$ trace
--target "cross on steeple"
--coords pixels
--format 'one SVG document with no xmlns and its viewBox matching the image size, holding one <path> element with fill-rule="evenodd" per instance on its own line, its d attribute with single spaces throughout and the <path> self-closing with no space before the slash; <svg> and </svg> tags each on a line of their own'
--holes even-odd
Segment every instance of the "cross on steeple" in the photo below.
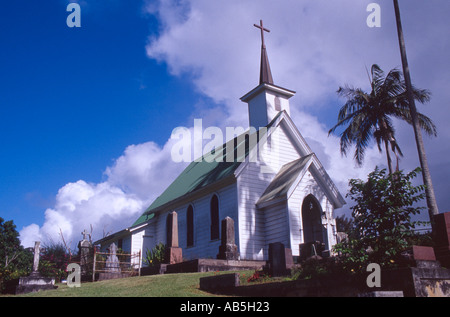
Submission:
<svg viewBox="0 0 450 317">
<path fill-rule="evenodd" d="M 266 28 L 264 28 L 263 23 L 262 19 L 261 21 L 260 19 L 260 25 L 255 24 L 253 25 L 261 30 L 261 37 L 262 43 L 262 47 L 265 48 L 264 35 L 264 31 L 269 32 L 270 32 L 270 30 Z"/>
<path fill-rule="evenodd" d="M 259 25 L 255 24 L 253 25 L 261 30 L 261 38 L 262 42 L 261 51 L 261 55 L 260 76 L 260 84 L 265 83 L 269 84 L 273 84 L 273 80 L 271 72 L 267 54 L 266 49 L 264 38 L 264 32 L 270 32 L 270 30 L 266 28 L 264 28 L 262 19 Z"/>
</svg>

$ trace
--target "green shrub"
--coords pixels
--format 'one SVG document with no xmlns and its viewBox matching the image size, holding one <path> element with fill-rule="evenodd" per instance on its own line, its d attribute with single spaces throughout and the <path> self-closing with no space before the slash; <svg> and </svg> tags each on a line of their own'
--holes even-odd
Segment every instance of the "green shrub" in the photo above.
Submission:
<svg viewBox="0 0 450 317">
<path fill-rule="evenodd" d="M 166 253 L 166 248 L 165 244 L 161 242 L 157 245 L 151 250 L 147 250 L 146 254 L 143 260 L 148 266 L 156 266 L 162 263 L 165 263 Z"/>
<path fill-rule="evenodd" d="M 4 291 L 8 282 L 8 281 L 19 278 L 19 277 L 28 275 L 31 271 L 33 259 L 33 254 L 21 246 L 18 233 L 12 220 L 8 221 L 4 221 L 4 219 L 0 217 L 0 292 Z"/>
<path fill-rule="evenodd" d="M 419 167 L 406 175 L 401 171 L 387 175 L 386 170 L 380 170 L 376 168 L 374 172 L 370 173 L 367 181 L 356 179 L 350 180 L 350 190 L 347 196 L 357 203 L 352 207 L 353 227 L 349 232 L 347 240 L 334 246 L 334 251 L 341 255 L 341 261 L 345 268 L 353 272 L 365 270 L 369 263 L 377 263 L 382 267 L 388 267 L 397 266 L 400 258 L 400 253 L 411 246 L 411 242 L 415 240 L 414 227 L 424 224 L 424 222 L 412 221 L 411 217 L 420 213 L 423 208 L 417 204 L 425 197 L 423 185 L 413 186 L 411 181 L 420 171 Z"/>
<path fill-rule="evenodd" d="M 39 270 L 40 274 L 47 277 L 51 277 L 56 278 L 58 281 L 67 277 L 67 265 L 74 260 L 71 255 L 66 249 L 62 243 L 50 243 L 46 244 L 41 252 L 39 264 Z"/>
</svg>

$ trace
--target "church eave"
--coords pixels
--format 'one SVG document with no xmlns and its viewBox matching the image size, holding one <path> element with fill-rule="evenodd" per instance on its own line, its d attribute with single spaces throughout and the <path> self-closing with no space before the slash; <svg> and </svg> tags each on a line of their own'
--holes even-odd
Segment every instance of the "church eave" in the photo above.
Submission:
<svg viewBox="0 0 450 317">
<path fill-rule="evenodd" d="M 256 207 L 261 210 L 272 206 L 286 202 L 288 199 L 287 195 L 285 194 L 281 196 L 270 200 L 258 202 L 256 203 Z"/>
<path fill-rule="evenodd" d="M 315 179 L 320 183 L 321 187 L 325 189 L 326 194 L 330 200 L 333 204 L 335 209 L 341 208 L 346 202 L 335 185 L 330 178 L 321 164 L 317 157 L 314 157 L 314 164 L 311 164 L 310 168 L 309 168 Z"/>
<path fill-rule="evenodd" d="M 286 97 L 287 98 L 294 96 L 296 92 L 273 84 L 263 83 L 262 83 L 256 87 L 246 94 L 239 99 L 244 102 L 248 102 L 250 100 L 256 95 L 263 91 L 264 90 L 268 90 L 277 94 L 279 94 Z"/>
</svg>

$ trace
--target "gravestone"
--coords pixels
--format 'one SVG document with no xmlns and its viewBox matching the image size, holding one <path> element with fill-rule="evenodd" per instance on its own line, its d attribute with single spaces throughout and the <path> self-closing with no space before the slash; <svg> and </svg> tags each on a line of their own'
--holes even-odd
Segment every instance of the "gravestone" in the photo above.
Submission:
<svg viewBox="0 0 450 317">
<path fill-rule="evenodd" d="M 303 243 L 299 244 L 299 257 L 300 261 L 306 260 L 307 259 L 311 257 L 318 259 L 322 258 L 322 256 L 325 250 L 325 245 L 323 242 L 317 241 L 310 241 L 312 242 Z"/>
<path fill-rule="evenodd" d="M 436 255 L 437 260 L 441 263 L 441 265 L 445 267 L 450 268 L 450 212 L 442 213 L 434 216 L 435 230 L 434 241 L 435 239 L 435 246 L 434 250 Z"/>
<path fill-rule="evenodd" d="M 219 252 L 216 259 L 231 260 L 239 260 L 239 254 L 237 245 L 235 243 L 235 236 L 234 221 L 231 217 L 227 217 L 222 220 L 221 237 L 221 244 L 219 248 Z"/>
<path fill-rule="evenodd" d="M 117 273 L 117 274 L 121 273 L 120 265 L 119 260 L 116 253 L 117 253 L 117 246 L 113 243 L 112 243 L 109 248 L 109 254 L 106 260 L 105 267 L 105 271 L 108 273 Z"/>
<path fill-rule="evenodd" d="M 269 274 L 274 277 L 286 275 L 287 272 L 286 267 L 286 259 L 285 248 L 284 244 L 280 242 L 270 243 L 268 248 L 269 258 L 268 262 L 269 268 Z"/>
<path fill-rule="evenodd" d="M 120 278 L 129 277 L 129 272 L 122 272 L 119 259 L 117 255 L 118 248 L 113 242 L 107 250 L 109 254 L 105 262 L 105 266 L 104 270 L 100 270 L 98 277 L 99 281 L 112 279 L 116 279 Z"/>
<path fill-rule="evenodd" d="M 87 276 L 90 266 L 92 263 L 91 259 L 93 255 L 92 254 L 92 246 L 91 242 L 87 239 L 86 240 L 87 233 L 85 229 L 81 234 L 83 235 L 83 240 L 81 240 L 78 244 L 80 259 L 81 274 L 83 278 L 84 277 Z"/>
<path fill-rule="evenodd" d="M 167 224 L 167 234 L 166 257 L 166 262 L 169 264 L 173 264 L 182 262 L 182 250 L 178 244 L 178 228 L 177 213 L 174 211 L 168 215 Z"/>
<path fill-rule="evenodd" d="M 292 250 L 289 248 L 285 248 L 286 266 L 287 269 L 291 269 L 295 266 L 293 256 L 292 254 Z"/>
<path fill-rule="evenodd" d="M 40 250 L 40 242 L 36 240 L 34 250 L 33 262 L 32 273 L 29 275 L 35 276 L 39 276 L 39 272 L 38 270 L 39 266 Z"/>
<path fill-rule="evenodd" d="M 40 241 L 35 242 L 33 263 L 32 272 L 28 277 L 21 277 L 19 280 L 19 284 L 16 288 L 16 294 L 22 294 L 31 292 L 35 292 L 41 290 L 55 289 L 58 286 L 55 286 L 55 279 L 50 277 L 43 277 L 39 272 L 39 263 L 40 245 Z"/>
</svg>

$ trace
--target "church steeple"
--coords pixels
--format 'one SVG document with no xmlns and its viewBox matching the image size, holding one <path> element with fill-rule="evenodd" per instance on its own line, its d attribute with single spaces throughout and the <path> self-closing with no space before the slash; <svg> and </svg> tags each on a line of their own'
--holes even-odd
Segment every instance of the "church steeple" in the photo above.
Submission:
<svg viewBox="0 0 450 317">
<path fill-rule="evenodd" d="M 269 62 L 266 48 L 264 38 L 264 31 L 269 32 L 271 30 L 264 28 L 262 19 L 261 21 L 260 19 L 260 25 L 255 24 L 253 25 L 261 30 L 261 39 L 262 43 L 261 50 L 260 79 L 259 84 L 265 83 L 270 84 L 274 84 Z"/>
<path fill-rule="evenodd" d="M 260 76 L 260 84 L 265 83 L 270 84 L 274 84 L 273 82 L 273 78 L 271 72 L 270 65 L 268 59 L 266 48 L 262 48 L 261 57 Z"/>
<path fill-rule="evenodd" d="M 270 32 L 270 30 L 264 28 L 262 19 L 260 21 L 260 25 L 255 24 L 253 25 L 261 30 L 261 38 L 262 44 L 261 49 L 260 76 L 259 85 L 240 99 L 248 104 L 249 114 L 249 126 L 258 129 L 261 127 L 265 127 L 280 111 L 285 111 L 289 116 L 290 114 L 289 98 L 293 96 L 296 92 L 277 86 L 274 84 L 269 62 L 264 39 L 264 32 Z"/>
</svg>

